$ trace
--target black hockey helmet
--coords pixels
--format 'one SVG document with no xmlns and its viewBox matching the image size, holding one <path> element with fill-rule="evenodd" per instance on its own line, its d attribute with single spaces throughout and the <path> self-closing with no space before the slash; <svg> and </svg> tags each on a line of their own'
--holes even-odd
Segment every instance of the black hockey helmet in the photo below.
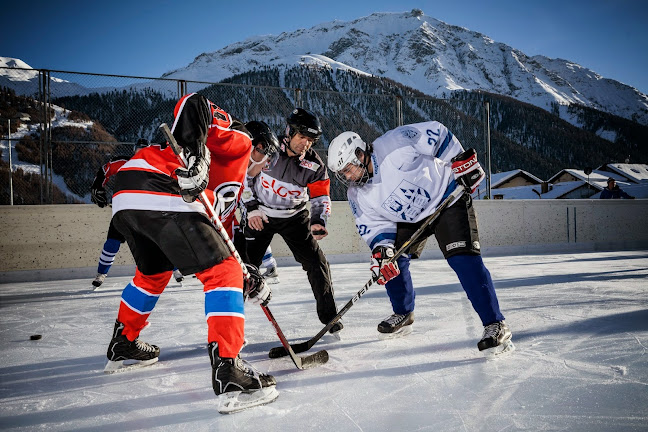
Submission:
<svg viewBox="0 0 648 432">
<path fill-rule="evenodd" d="M 148 139 L 144 138 L 140 138 L 136 143 L 133 148 L 133 152 L 137 152 L 139 149 L 144 148 L 150 145 L 150 143 Z"/>
<path fill-rule="evenodd" d="M 261 152 L 271 158 L 279 149 L 279 142 L 277 137 L 275 134 L 265 122 L 261 121 L 250 121 L 245 124 L 245 126 L 252 138 L 252 145 L 255 149 L 261 143 Z"/>
<path fill-rule="evenodd" d="M 311 112 L 301 108 L 295 108 L 287 118 L 287 125 L 288 123 L 286 134 L 291 138 L 298 132 L 317 141 L 322 134 L 322 127 L 319 118 Z"/>
</svg>

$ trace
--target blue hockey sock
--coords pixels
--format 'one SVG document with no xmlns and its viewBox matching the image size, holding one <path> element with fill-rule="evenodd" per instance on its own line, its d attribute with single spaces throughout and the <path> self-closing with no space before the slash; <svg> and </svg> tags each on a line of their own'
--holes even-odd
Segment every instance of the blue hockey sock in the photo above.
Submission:
<svg viewBox="0 0 648 432">
<path fill-rule="evenodd" d="M 394 313 L 403 315 L 413 311 L 415 306 L 415 293 L 409 269 L 410 260 L 409 255 L 405 255 L 398 258 L 397 263 L 400 270 L 400 274 L 385 285 L 387 293 L 390 299 Z"/>
<path fill-rule="evenodd" d="M 500 311 L 498 301 L 491 276 L 484 264 L 481 256 L 477 255 L 455 255 L 447 259 L 448 263 L 457 275 L 464 290 L 473 307 L 479 316 L 484 326 L 500 321 L 504 320 L 504 317 Z"/>
<path fill-rule="evenodd" d="M 113 239 L 108 238 L 104 244 L 99 260 L 97 272 L 103 274 L 107 274 L 111 267 L 115 259 L 116 254 L 119 250 L 121 243 L 119 240 Z"/>
</svg>

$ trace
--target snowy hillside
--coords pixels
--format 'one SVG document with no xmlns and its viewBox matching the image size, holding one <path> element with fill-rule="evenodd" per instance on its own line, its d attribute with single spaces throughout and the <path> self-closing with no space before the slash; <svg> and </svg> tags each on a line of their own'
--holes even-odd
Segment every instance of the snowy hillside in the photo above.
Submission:
<svg viewBox="0 0 648 432">
<path fill-rule="evenodd" d="M 37 95 L 39 91 L 39 71 L 33 69 L 30 65 L 19 59 L 7 57 L 0 57 L 0 87 L 7 87 L 13 89 L 17 94 L 29 96 Z M 112 90 L 112 88 L 87 88 L 79 84 L 62 79 L 56 77 L 56 73 L 50 74 L 50 89 L 52 97 L 58 97 L 72 95 L 86 95 L 95 92 L 100 92 Z"/>
<path fill-rule="evenodd" d="M 492 40 L 486 35 L 440 21 L 415 10 L 407 13 L 377 13 L 349 22 L 336 21 L 324 23 L 311 28 L 273 35 L 257 36 L 227 46 L 215 52 L 201 54 L 189 66 L 167 73 L 163 77 L 214 82 L 263 66 L 294 66 L 298 64 L 316 64 L 359 71 L 369 74 L 386 77 L 434 96 L 442 96 L 453 90 L 482 90 L 512 97 L 548 110 L 555 104 L 565 105 L 576 103 L 648 124 L 648 96 L 629 86 L 613 80 L 604 78 L 595 72 L 569 61 L 538 56 L 530 57 L 515 48 Z"/>
</svg>

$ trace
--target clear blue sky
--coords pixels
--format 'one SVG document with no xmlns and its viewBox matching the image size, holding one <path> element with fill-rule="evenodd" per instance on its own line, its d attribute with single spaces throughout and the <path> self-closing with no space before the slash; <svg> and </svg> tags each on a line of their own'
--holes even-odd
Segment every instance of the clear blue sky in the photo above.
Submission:
<svg viewBox="0 0 648 432">
<path fill-rule="evenodd" d="M 252 1 L 224 2 L 201 0 L 170 1 L 164 0 L 64 1 L 60 2 L 36 0 L 27 3 L 14 0 L 3 5 L 1 12 L 0 56 L 19 58 L 35 68 L 153 77 L 186 65 L 202 52 L 211 52 L 254 35 L 279 34 L 337 19 L 348 21 L 377 12 L 401 12 L 419 8 L 429 16 L 482 33 L 531 55 L 541 54 L 549 57 L 566 59 L 591 69 L 607 78 L 613 78 L 648 94 L 648 0 L 546 0 L 533 2 L 525 0 L 415 1 L 351 0 L 301 1 Z"/>
</svg>

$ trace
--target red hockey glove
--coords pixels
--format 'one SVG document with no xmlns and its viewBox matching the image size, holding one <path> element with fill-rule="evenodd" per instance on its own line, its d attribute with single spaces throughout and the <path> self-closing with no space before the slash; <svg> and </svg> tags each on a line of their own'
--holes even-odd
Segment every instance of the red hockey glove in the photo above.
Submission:
<svg viewBox="0 0 648 432">
<path fill-rule="evenodd" d="M 478 185 L 482 182 L 485 177 L 485 174 L 479 163 L 474 149 L 471 148 L 456 156 L 452 160 L 452 168 L 456 181 L 472 193 L 477 189 Z"/>
<path fill-rule="evenodd" d="M 394 257 L 395 252 L 392 247 L 382 246 L 378 246 L 372 251 L 371 266 L 371 271 L 377 279 L 378 284 L 385 285 L 386 283 L 400 274 L 400 270 L 396 261 L 388 262 L 390 258 Z"/>
</svg>

